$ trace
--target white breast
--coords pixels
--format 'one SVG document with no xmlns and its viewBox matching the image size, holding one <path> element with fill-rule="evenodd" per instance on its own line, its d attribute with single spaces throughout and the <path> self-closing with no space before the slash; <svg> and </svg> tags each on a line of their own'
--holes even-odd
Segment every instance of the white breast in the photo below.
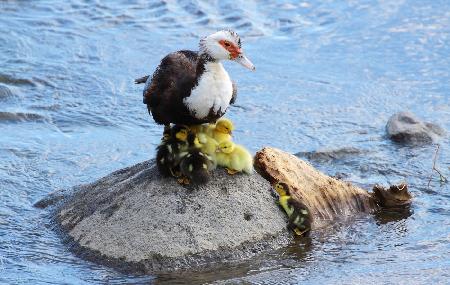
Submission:
<svg viewBox="0 0 450 285">
<path fill-rule="evenodd" d="M 215 112 L 222 111 L 220 112 L 225 112 L 229 105 L 232 95 L 232 83 L 228 74 L 221 63 L 210 62 L 205 65 L 205 70 L 199 79 L 198 84 L 191 92 L 190 96 L 184 99 L 184 103 L 195 117 L 201 119 L 206 117 L 209 113 L 211 109 Z"/>
</svg>

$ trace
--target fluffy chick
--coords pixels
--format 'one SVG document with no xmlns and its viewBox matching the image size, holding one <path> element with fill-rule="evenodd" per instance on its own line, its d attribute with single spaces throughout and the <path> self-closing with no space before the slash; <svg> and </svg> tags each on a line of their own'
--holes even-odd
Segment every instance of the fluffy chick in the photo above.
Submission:
<svg viewBox="0 0 450 285">
<path fill-rule="evenodd" d="M 183 150 L 187 148 L 187 139 L 189 131 L 188 127 L 183 125 L 176 125 L 171 128 L 169 137 L 163 138 L 162 142 L 158 146 L 156 150 L 156 163 L 158 168 L 160 172 L 163 176 L 178 176 L 177 171 L 178 166 L 180 161 L 180 154 Z"/>
<path fill-rule="evenodd" d="M 282 182 L 279 182 L 274 185 L 275 190 L 279 195 L 279 203 L 286 213 L 289 219 L 288 228 L 293 231 L 295 235 L 300 236 L 308 234 L 311 229 L 311 225 L 312 219 L 309 209 L 302 203 L 292 198 L 290 192 L 290 188 L 287 184 Z"/>
<path fill-rule="evenodd" d="M 201 150 L 203 153 L 208 155 L 212 157 L 215 157 L 215 155 L 218 144 L 216 140 L 210 136 L 203 132 L 202 132 L 198 134 L 198 138 L 201 145 Z"/>
<path fill-rule="evenodd" d="M 163 136 L 161 139 L 162 142 L 164 142 L 168 140 L 171 136 L 171 129 L 170 125 L 166 125 L 165 127 L 164 125 Z"/>
<path fill-rule="evenodd" d="M 203 153 L 199 148 L 200 144 L 195 134 L 191 133 L 188 137 L 189 148 L 186 153 L 181 160 L 180 165 L 180 170 L 183 177 L 179 182 L 185 184 L 190 184 L 191 181 L 195 184 L 203 184 L 209 181 L 210 177 L 210 172 L 215 168 L 215 164 L 211 157 Z"/>
<path fill-rule="evenodd" d="M 228 141 L 232 139 L 232 131 L 234 130 L 234 126 L 231 120 L 230 120 L 226 118 L 220 118 L 216 123 L 215 125 L 210 125 L 206 128 L 205 133 L 216 140 L 219 143 L 226 141 Z"/>
<path fill-rule="evenodd" d="M 251 154 L 242 146 L 236 144 L 231 141 L 222 141 L 218 146 L 216 152 L 216 156 L 217 164 L 226 168 L 229 174 L 231 175 L 242 171 L 250 175 L 253 171 L 253 158 Z"/>
</svg>

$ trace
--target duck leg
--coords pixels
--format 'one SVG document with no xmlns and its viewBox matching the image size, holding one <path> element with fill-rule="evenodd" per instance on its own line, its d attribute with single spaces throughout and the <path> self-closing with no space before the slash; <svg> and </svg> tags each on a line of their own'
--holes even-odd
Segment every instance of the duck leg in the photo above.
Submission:
<svg viewBox="0 0 450 285">
<path fill-rule="evenodd" d="M 227 172 L 229 175 L 233 175 L 239 172 L 240 171 L 229 168 L 226 168 Z"/>
<path fill-rule="evenodd" d="M 181 185 L 189 185 L 190 183 L 190 179 L 184 176 L 179 178 L 178 177 L 177 182 Z"/>
</svg>

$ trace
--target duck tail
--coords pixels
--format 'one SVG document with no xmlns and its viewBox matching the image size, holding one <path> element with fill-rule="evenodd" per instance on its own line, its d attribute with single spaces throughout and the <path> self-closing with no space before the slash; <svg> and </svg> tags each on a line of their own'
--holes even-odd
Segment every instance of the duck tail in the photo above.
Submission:
<svg viewBox="0 0 450 285">
<path fill-rule="evenodd" d="M 135 79 L 134 83 L 137 84 L 139 84 L 146 83 L 146 82 L 149 77 L 149 75 Z"/>
</svg>

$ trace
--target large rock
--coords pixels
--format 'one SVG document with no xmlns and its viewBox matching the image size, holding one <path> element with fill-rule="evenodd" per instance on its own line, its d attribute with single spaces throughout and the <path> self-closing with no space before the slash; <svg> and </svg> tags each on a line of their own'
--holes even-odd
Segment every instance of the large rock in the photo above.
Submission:
<svg viewBox="0 0 450 285">
<path fill-rule="evenodd" d="M 441 136 L 445 134 L 445 131 L 439 126 L 435 124 L 424 122 L 419 119 L 413 114 L 409 112 L 400 112 L 391 116 L 387 123 L 386 128 L 387 133 L 390 138 L 394 141 L 402 143 L 431 143 L 437 139 Z"/>
<path fill-rule="evenodd" d="M 73 193 L 66 195 L 57 192 L 36 204 L 42 207 L 56 203 L 55 210 L 55 218 L 72 245 L 74 250 L 83 256 L 94 260 L 134 271 L 153 272 L 192 267 L 205 262 L 223 261 L 235 258 L 245 258 L 262 250 L 284 247 L 292 236 L 287 232 L 285 215 L 280 211 L 270 190 L 270 184 L 258 174 L 248 175 L 239 174 L 232 176 L 227 175 L 223 169 L 217 169 L 213 174 L 210 182 L 203 186 L 180 186 L 175 179 L 161 178 L 153 162 L 145 162 L 113 173 L 93 183 L 75 188 Z"/>
</svg>

